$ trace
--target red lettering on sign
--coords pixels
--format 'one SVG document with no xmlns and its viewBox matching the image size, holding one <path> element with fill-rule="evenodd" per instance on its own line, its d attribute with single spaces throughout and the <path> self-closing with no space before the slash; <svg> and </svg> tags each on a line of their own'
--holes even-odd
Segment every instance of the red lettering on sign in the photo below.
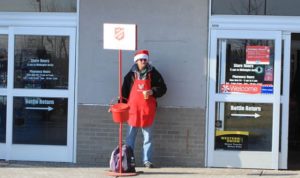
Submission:
<svg viewBox="0 0 300 178">
<path fill-rule="evenodd" d="M 262 85 L 260 84 L 221 84 L 221 92 L 224 93 L 239 93 L 256 94 L 260 94 L 261 92 Z"/>
<path fill-rule="evenodd" d="M 270 47 L 268 46 L 246 46 L 246 64 L 263 64 L 268 65 L 270 62 Z"/>
</svg>

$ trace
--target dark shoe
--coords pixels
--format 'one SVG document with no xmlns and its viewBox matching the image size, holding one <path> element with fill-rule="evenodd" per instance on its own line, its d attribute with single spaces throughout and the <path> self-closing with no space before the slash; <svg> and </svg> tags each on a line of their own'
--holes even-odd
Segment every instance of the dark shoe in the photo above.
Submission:
<svg viewBox="0 0 300 178">
<path fill-rule="evenodd" d="M 144 163 L 144 166 L 147 168 L 154 168 L 154 165 L 150 162 L 148 161 Z"/>
</svg>

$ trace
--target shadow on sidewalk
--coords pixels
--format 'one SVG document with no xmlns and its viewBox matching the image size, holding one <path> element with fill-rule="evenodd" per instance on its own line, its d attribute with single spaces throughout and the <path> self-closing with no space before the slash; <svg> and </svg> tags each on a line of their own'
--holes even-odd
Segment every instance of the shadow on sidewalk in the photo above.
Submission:
<svg viewBox="0 0 300 178">
<path fill-rule="evenodd" d="M 141 171 L 136 172 L 140 175 L 140 174 L 149 175 L 187 175 L 191 174 L 190 175 L 194 174 L 198 174 L 200 173 L 186 172 L 164 172 L 166 171 L 162 172 L 153 172 L 149 171 L 151 172 L 146 171 L 148 172 Z"/>
<path fill-rule="evenodd" d="M 246 175 L 251 176 L 269 176 L 274 177 L 289 176 L 296 176 L 300 174 L 294 173 L 289 173 L 283 172 L 285 173 L 280 173 L 280 171 L 277 173 L 266 173 L 266 172 L 262 170 L 260 173 L 251 173 Z"/>
<path fill-rule="evenodd" d="M 55 162 L 51 162 L 33 161 L 10 161 L 0 160 L 0 167 L 20 168 L 58 168 L 72 168 L 76 167 L 81 168 L 99 168 L 99 166 L 92 164 L 94 165 L 84 164 L 71 163 Z"/>
</svg>

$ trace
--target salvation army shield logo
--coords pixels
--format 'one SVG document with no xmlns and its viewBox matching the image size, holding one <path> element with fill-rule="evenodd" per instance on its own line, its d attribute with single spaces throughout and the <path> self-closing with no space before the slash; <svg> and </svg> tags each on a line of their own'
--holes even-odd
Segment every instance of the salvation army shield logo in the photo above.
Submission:
<svg viewBox="0 0 300 178">
<path fill-rule="evenodd" d="M 141 90 L 145 89 L 144 88 L 144 84 L 138 84 L 138 88 Z"/>
<path fill-rule="evenodd" d="M 125 33 L 124 28 L 120 27 L 116 27 L 115 30 L 115 36 L 114 34 L 115 39 L 116 39 L 120 41 L 124 39 Z"/>
</svg>

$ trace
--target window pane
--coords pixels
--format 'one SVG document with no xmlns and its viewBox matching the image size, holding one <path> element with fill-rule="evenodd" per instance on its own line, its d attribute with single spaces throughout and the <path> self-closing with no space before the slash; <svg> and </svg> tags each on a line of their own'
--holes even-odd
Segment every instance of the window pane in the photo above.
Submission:
<svg viewBox="0 0 300 178">
<path fill-rule="evenodd" d="M 14 97 L 13 116 L 13 144 L 28 144 L 51 145 L 67 145 L 67 124 L 68 102 L 67 98 L 58 98 L 18 97 Z"/>
<path fill-rule="evenodd" d="M 265 5 L 265 0 L 212 0 L 212 14 L 240 15 L 264 15 Z"/>
<path fill-rule="evenodd" d="M 220 150 L 255 151 L 271 151 L 272 143 L 272 115 L 273 113 L 272 104 L 250 103 L 238 103 L 230 102 L 223 103 L 221 102 L 216 104 L 216 121 L 215 128 L 216 132 L 215 147 L 216 150 Z"/>
<path fill-rule="evenodd" d="M 212 0 L 212 14 L 243 15 L 267 15 L 288 16 L 299 16 L 300 14 L 299 8 L 300 4 L 300 0 L 245 0 Z"/>
<path fill-rule="evenodd" d="M 0 35 L 0 88 L 6 88 L 7 86 L 7 65 L 8 57 L 7 59 L 8 47 L 8 36 L 6 35 Z"/>
<path fill-rule="evenodd" d="M 274 75 L 273 71 L 274 67 L 274 40 L 255 40 L 233 39 L 218 39 L 218 51 L 217 58 L 218 62 L 217 79 L 217 92 L 221 93 L 248 94 L 273 94 L 273 82 Z"/>
<path fill-rule="evenodd" d="M 285 1 L 279 0 L 270 0 L 266 1 L 266 14 L 269 15 L 287 16 L 300 16 L 300 12 L 299 9 L 300 5 L 300 1 L 298 0 L 283 0 Z"/>
<path fill-rule="evenodd" d="M 14 87 L 17 88 L 45 89 L 68 89 L 68 81 L 69 49 L 69 37 L 57 36 L 27 36 L 17 35 L 15 38 L 15 64 Z"/>
<path fill-rule="evenodd" d="M 6 97 L 2 96 L 0 96 L 0 143 L 5 143 L 6 139 L 6 108 L 7 106 L 6 101 Z"/>
<path fill-rule="evenodd" d="M 0 0 L 0 11 L 17 12 L 76 12 L 77 7 L 77 0 Z"/>
</svg>

